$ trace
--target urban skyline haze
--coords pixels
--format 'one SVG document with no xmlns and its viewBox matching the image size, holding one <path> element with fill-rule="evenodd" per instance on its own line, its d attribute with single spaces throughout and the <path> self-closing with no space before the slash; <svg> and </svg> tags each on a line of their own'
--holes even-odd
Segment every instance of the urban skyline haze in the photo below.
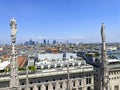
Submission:
<svg viewBox="0 0 120 90">
<path fill-rule="evenodd" d="M 101 42 L 100 29 L 102 23 L 104 22 L 106 27 L 105 31 L 107 40 L 107 42 L 120 42 L 119 37 L 120 39 L 120 1 L 118 0 L 67 0 L 18 0 L 11 0 L 13 1 L 7 0 L 3 0 L 1 1 L 0 2 L 0 13 L 1 11 L 0 18 L 0 38 L 1 44 L 10 43 L 10 35 L 11 33 L 9 23 L 11 18 L 13 17 L 17 20 L 18 28 L 17 38 L 17 42 L 20 42 L 32 39 L 40 41 L 42 39 L 47 39 L 54 40 L 54 39 L 62 41 L 67 40 L 75 42 Z"/>
</svg>

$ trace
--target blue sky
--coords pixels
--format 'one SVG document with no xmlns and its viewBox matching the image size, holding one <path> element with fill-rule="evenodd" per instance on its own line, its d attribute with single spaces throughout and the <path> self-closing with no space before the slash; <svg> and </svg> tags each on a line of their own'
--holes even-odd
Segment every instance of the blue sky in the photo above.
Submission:
<svg viewBox="0 0 120 90">
<path fill-rule="evenodd" d="M 107 41 L 110 42 L 120 42 L 120 0 L 1 0 L 0 3 L 0 43 L 9 43 L 10 41 L 10 28 L 9 23 L 11 18 L 14 17 L 16 18 L 18 26 L 17 40 L 18 42 L 25 41 L 31 39 L 35 40 L 39 40 L 39 41 L 44 38 L 47 39 L 67 40 L 78 42 L 101 42 L 100 35 L 100 29 L 101 23 L 105 22 L 106 28 L 106 32 L 105 30 Z"/>
</svg>

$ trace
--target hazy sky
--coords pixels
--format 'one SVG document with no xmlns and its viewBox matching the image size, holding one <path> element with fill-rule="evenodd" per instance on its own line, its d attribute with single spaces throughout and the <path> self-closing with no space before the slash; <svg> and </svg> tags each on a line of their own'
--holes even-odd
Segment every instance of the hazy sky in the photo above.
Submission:
<svg viewBox="0 0 120 90">
<path fill-rule="evenodd" d="M 16 18 L 18 26 L 17 41 L 23 41 L 31 39 L 38 40 L 40 40 L 44 38 L 49 39 L 68 40 L 82 42 L 101 42 L 100 35 L 100 29 L 101 23 L 105 22 L 106 28 L 106 37 L 108 42 L 120 42 L 120 0 L 1 0 L 0 3 L 0 43 L 6 43 L 10 42 L 10 32 L 11 34 L 9 23 L 11 18 L 14 17 Z"/>
</svg>

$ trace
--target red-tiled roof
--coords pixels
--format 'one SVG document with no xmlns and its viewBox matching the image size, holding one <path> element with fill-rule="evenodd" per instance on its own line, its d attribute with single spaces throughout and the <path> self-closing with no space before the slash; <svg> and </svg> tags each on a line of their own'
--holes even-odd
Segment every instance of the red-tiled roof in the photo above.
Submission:
<svg viewBox="0 0 120 90">
<path fill-rule="evenodd" d="M 10 55 L 6 54 L 3 55 L 4 60 L 6 58 L 10 58 Z"/>
<path fill-rule="evenodd" d="M 24 56 L 18 56 L 18 65 L 20 68 L 25 66 L 25 65 L 27 61 L 26 57 Z"/>
<path fill-rule="evenodd" d="M 18 56 L 18 67 L 22 68 L 23 67 L 26 65 L 27 61 L 26 57 L 24 56 Z M 10 68 L 10 64 L 6 67 L 9 68 Z"/>
</svg>

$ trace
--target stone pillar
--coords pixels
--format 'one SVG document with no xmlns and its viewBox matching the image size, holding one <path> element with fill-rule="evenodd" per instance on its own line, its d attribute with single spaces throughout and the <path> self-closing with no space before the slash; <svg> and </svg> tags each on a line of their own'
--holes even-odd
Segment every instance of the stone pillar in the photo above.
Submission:
<svg viewBox="0 0 120 90">
<path fill-rule="evenodd" d="M 62 86 L 62 90 L 66 90 L 67 86 L 67 83 L 64 81 L 63 80 Z"/>
<path fill-rule="evenodd" d="M 94 86 L 93 83 L 94 85 L 94 80 L 93 76 L 89 77 L 91 78 L 91 89 L 94 90 Z"/>
<path fill-rule="evenodd" d="M 81 62 L 78 62 L 78 66 L 82 65 L 81 64 Z"/>
<path fill-rule="evenodd" d="M 44 84 L 41 85 L 41 90 L 46 90 L 46 88 Z"/>
<path fill-rule="evenodd" d="M 26 90 L 30 90 L 30 87 L 26 87 L 28 88 L 23 88 Z M 21 88 L 20 90 L 22 90 Z"/>
<path fill-rule="evenodd" d="M 53 90 L 53 88 L 52 83 L 49 83 L 48 88 L 48 90 Z"/>
<path fill-rule="evenodd" d="M 81 86 L 82 84 L 82 89 L 85 90 L 86 82 L 86 78 L 84 76 L 82 79 L 82 83 Z"/>
<path fill-rule="evenodd" d="M 41 69 L 45 68 L 43 67 L 45 66 L 41 65 Z"/>
<path fill-rule="evenodd" d="M 12 43 L 11 44 L 11 49 L 10 62 L 10 82 L 9 86 L 10 84 L 10 89 L 13 90 L 19 90 L 19 84 L 18 71 L 18 60 L 16 46 L 16 40 L 17 26 L 17 25 L 16 21 L 13 17 L 10 22 L 11 32 L 11 39 Z"/>
<path fill-rule="evenodd" d="M 51 65 L 48 65 L 48 69 L 50 69 Z"/>
<path fill-rule="evenodd" d="M 55 86 L 55 90 L 60 90 L 60 86 L 59 82 L 56 82 Z"/>
<path fill-rule="evenodd" d="M 38 90 L 38 87 L 35 85 L 33 88 L 33 90 Z"/>
<path fill-rule="evenodd" d="M 77 78 L 75 81 L 75 84 L 76 90 L 78 90 L 79 82 Z"/>
<path fill-rule="evenodd" d="M 54 64 L 55 69 L 57 66 L 57 64 Z"/>
<path fill-rule="evenodd" d="M 75 66 L 75 63 L 72 63 L 72 66 Z"/>
<path fill-rule="evenodd" d="M 60 64 L 61 68 L 63 68 L 63 64 Z"/>
<path fill-rule="evenodd" d="M 69 85 L 70 89 L 71 90 L 72 90 L 73 84 L 72 80 L 69 80 L 69 83 L 70 87 Z"/>
<path fill-rule="evenodd" d="M 20 90 L 22 90 L 20 86 L 19 89 Z"/>
<path fill-rule="evenodd" d="M 94 83 L 94 79 L 92 75 L 90 78 L 91 78 L 91 83 L 93 84 Z"/>
</svg>

